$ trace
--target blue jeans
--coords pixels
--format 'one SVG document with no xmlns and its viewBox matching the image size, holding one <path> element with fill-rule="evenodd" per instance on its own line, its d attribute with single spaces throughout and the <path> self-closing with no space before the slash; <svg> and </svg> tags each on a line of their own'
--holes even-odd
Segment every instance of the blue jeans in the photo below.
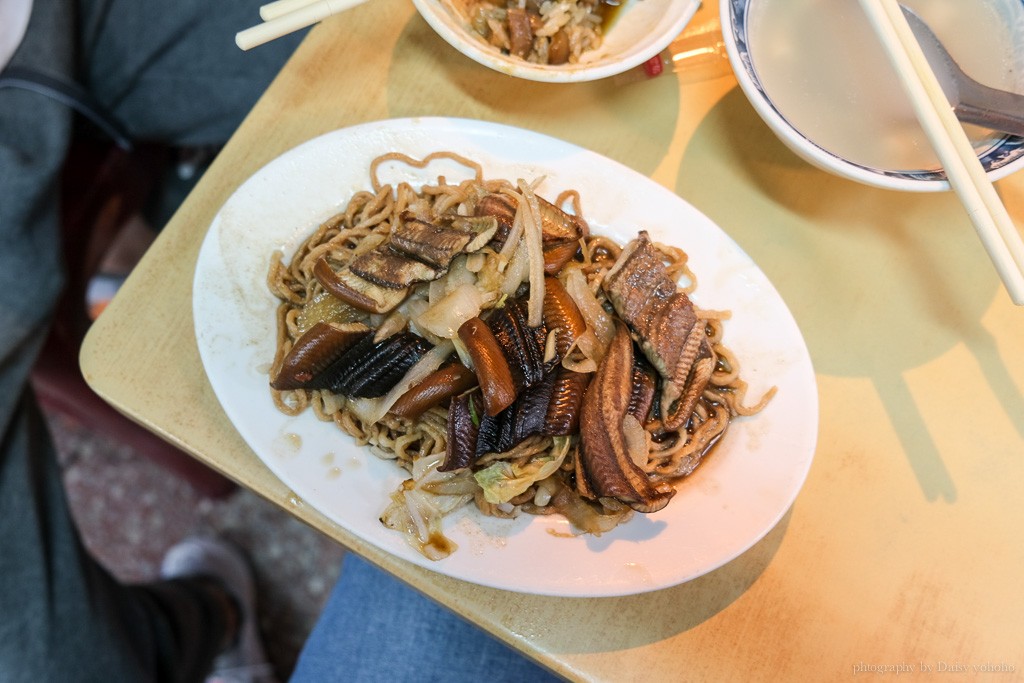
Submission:
<svg viewBox="0 0 1024 683">
<path fill-rule="evenodd" d="M 334 681 L 351 681 L 361 683 L 453 683 L 486 681 L 490 683 L 542 683 L 561 679 L 518 654 L 470 623 L 354 555 L 345 556 L 340 578 L 301 654 L 291 683 Z"/>
</svg>

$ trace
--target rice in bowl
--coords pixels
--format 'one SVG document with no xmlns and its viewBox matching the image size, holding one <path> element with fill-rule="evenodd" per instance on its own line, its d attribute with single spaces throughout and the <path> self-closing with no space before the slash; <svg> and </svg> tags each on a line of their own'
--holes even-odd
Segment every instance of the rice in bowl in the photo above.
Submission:
<svg viewBox="0 0 1024 683">
<path fill-rule="evenodd" d="M 476 37 L 505 54 L 536 64 L 576 64 L 587 51 L 600 47 L 605 27 L 619 5 L 602 0 L 535 0 L 496 2 L 492 0 L 457 0 L 455 9 L 465 20 Z"/>
</svg>

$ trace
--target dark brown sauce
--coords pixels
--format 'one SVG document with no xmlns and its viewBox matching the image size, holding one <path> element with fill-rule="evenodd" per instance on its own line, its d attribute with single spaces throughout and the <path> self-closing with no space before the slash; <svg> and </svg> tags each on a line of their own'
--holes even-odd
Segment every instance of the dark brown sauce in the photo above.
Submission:
<svg viewBox="0 0 1024 683">
<path fill-rule="evenodd" d="M 728 429 L 726 428 L 709 441 L 698 457 L 698 468 L 712 452 L 720 441 L 722 437 Z M 704 405 L 708 415 L 708 419 L 711 419 L 717 415 L 718 411 L 724 411 L 728 409 L 718 402 L 710 400 L 703 396 L 698 399 L 700 403 Z M 693 434 L 695 430 L 692 420 L 687 426 L 686 431 L 689 435 Z"/>
<path fill-rule="evenodd" d="M 440 533 L 435 532 L 430 534 L 427 543 L 423 545 L 426 548 L 433 548 L 439 551 L 444 556 L 450 555 L 455 549 L 454 544 L 448 539 Z"/>
<path fill-rule="evenodd" d="M 607 33 L 617 19 L 627 0 L 601 0 L 597 8 L 597 12 L 602 18 L 601 28 L 603 33 Z"/>
</svg>

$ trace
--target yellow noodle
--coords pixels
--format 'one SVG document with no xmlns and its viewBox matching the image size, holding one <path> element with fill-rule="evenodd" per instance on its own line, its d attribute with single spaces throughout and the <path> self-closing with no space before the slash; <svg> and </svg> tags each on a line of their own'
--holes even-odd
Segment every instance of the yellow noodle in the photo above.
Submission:
<svg viewBox="0 0 1024 683">
<path fill-rule="evenodd" d="M 382 186 L 378 178 L 378 168 L 387 161 L 398 161 L 415 168 L 423 169 L 433 161 L 437 159 L 445 158 L 457 161 L 468 168 L 473 169 L 477 180 L 483 180 L 483 171 L 481 166 L 475 162 L 463 156 L 453 152 L 437 152 L 429 154 L 421 159 L 416 159 L 404 154 L 395 152 L 382 155 L 371 162 L 370 169 L 370 174 L 372 185 L 375 191 L 379 191 Z"/>
<path fill-rule="evenodd" d="M 477 459 L 477 463 L 482 464 L 486 464 L 498 460 L 503 460 L 514 461 L 523 459 L 525 457 L 527 460 L 535 455 L 548 451 L 552 445 L 552 437 L 534 436 L 528 438 L 508 451 L 502 452 L 490 452 L 483 454 Z"/>
</svg>

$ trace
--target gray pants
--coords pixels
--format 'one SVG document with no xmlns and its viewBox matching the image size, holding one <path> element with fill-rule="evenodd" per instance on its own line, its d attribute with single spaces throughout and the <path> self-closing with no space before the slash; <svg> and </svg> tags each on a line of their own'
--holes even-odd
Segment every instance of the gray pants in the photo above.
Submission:
<svg viewBox="0 0 1024 683">
<path fill-rule="evenodd" d="M 56 185 L 72 131 L 72 111 L 38 92 L 0 88 L 0 681 L 113 681 L 202 679 L 225 627 L 201 586 L 185 580 L 136 587 L 120 585 L 84 551 L 68 512 L 52 443 L 26 381 L 46 333 L 62 281 Z M 243 54 L 233 43 L 234 32 L 258 21 L 259 0 L 35 0 L 28 33 L 10 65 L 76 80 L 113 112 L 133 138 L 184 146 L 223 145 L 301 39 L 297 34 Z"/>
</svg>

